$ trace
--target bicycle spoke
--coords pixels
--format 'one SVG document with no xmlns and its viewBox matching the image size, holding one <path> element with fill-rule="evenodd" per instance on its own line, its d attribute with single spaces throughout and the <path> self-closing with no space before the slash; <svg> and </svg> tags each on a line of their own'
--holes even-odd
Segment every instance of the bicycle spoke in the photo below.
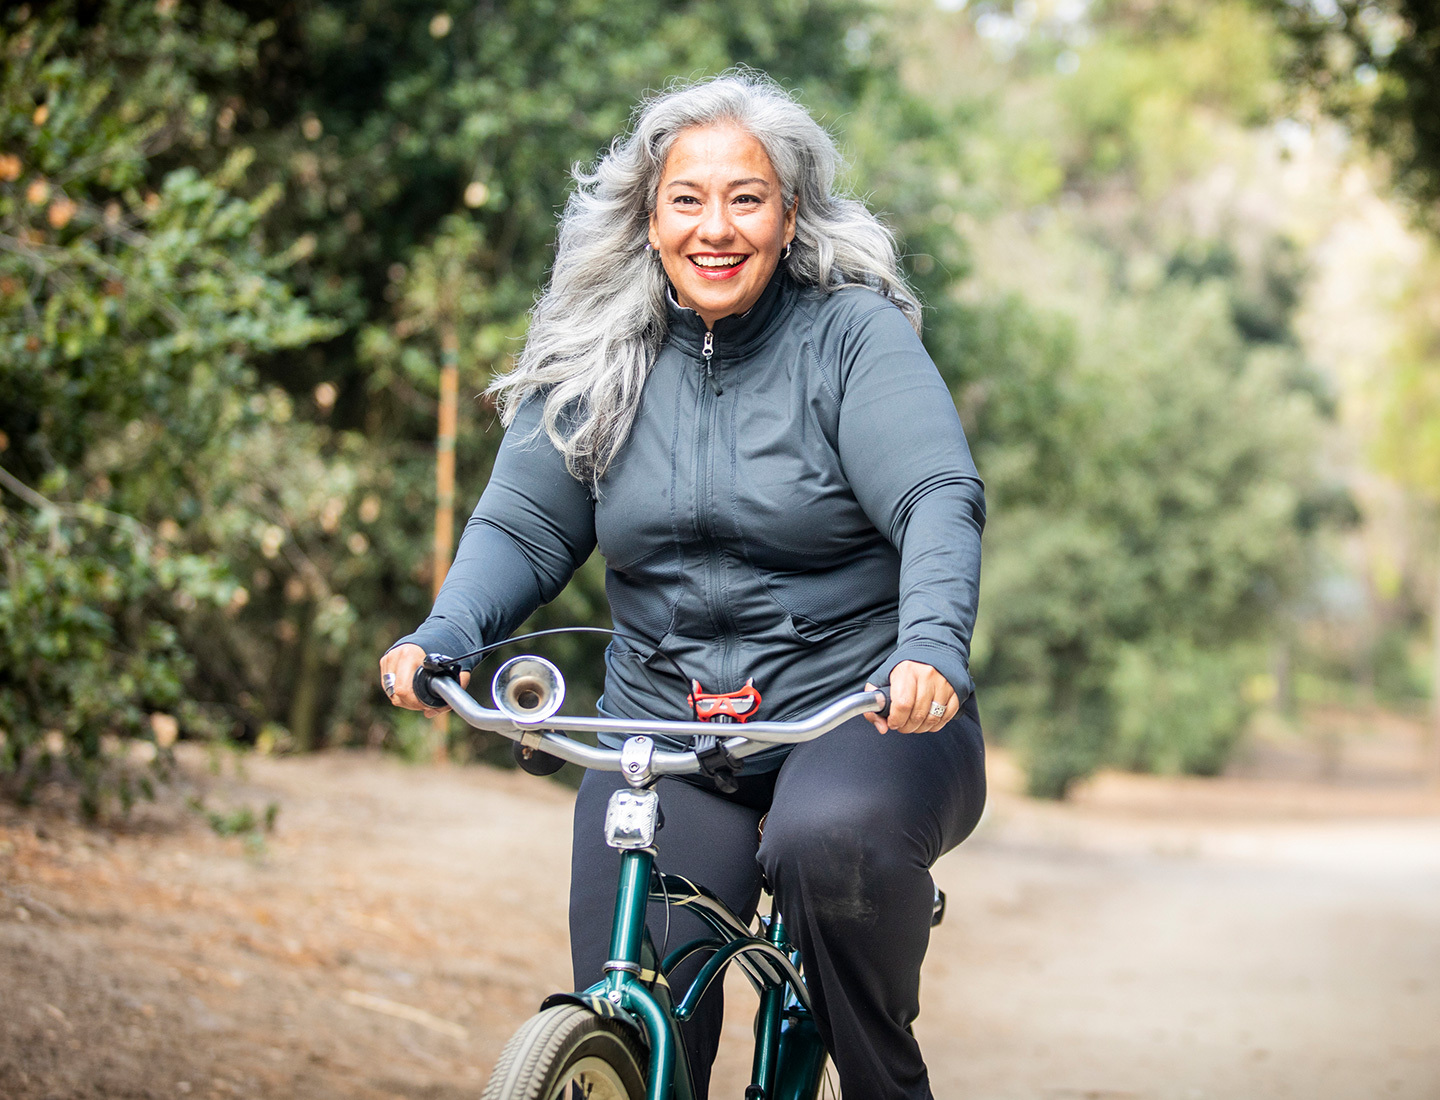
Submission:
<svg viewBox="0 0 1440 1100">
<path fill-rule="evenodd" d="M 627 1100 L 628 1094 L 619 1078 L 608 1064 L 597 1058 L 585 1058 L 576 1063 L 547 1100 Z"/>
</svg>

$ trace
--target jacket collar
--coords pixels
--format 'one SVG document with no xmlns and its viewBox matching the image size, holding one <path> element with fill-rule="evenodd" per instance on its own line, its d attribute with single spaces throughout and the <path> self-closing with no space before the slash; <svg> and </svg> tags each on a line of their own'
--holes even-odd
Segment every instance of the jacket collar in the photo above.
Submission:
<svg viewBox="0 0 1440 1100">
<path fill-rule="evenodd" d="M 782 263 L 778 267 L 756 303 L 745 314 L 718 319 L 714 326 L 714 352 L 717 359 L 739 358 L 750 354 L 767 340 L 775 328 L 791 311 L 799 294 L 799 288 L 787 274 Z M 701 355 L 707 328 L 699 314 L 676 303 L 672 288 L 667 287 L 666 302 L 668 341 L 687 353 L 697 357 Z"/>
</svg>

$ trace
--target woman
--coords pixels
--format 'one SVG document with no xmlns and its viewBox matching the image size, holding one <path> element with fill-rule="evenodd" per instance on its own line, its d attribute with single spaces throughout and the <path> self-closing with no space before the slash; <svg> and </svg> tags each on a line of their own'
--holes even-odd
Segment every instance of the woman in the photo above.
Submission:
<svg viewBox="0 0 1440 1100">
<path fill-rule="evenodd" d="M 972 830 L 984 802 L 983 749 L 967 663 L 977 598 L 983 495 L 951 398 L 917 336 L 920 307 L 900 276 L 892 237 L 861 204 L 832 194 L 838 154 L 827 134 L 771 80 L 745 70 L 655 96 L 576 188 L 560 225 L 557 261 L 516 369 L 494 384 L 509 430 L 431 617 L 381 659 L 382 676 L 395 705 L 424 710 L 409 686 L 425 651 L 462 653 L 506 636 L 538 606 L 554 597 L 598 544 L 618 637 L 608 648 L 603 712 L 620 717 L 686 718 L 688 685 L 658 653 L 669 654 L 709 692 L 729 692 L 754 679 L 764 718 L 793 718 L 868 681 L 892 685 L 890 718 L 857 719 L 813 742 L 751 758 L 735 782 L 661 780 L 664 869 L 707 884 L 744 917 L 754 912 L 764 874 L 803 954 L 820 1028 L 846 1095 L 862 1100 L 930 1096 L 925 1066 L 909 1026 L 918 1013 L 919 970 L 928 941 L 932 888 L 928 867 Z M 576 799 L 571 898 L 572 952 L 577 988 L 601 977 L 619 856 L 602 844 L 603 808 L 620 777 L 589 772 Z M 686 1031 L 700 1097 L 705 1095 L 722 1017 L 718 986 Z M 669 935 L 677 943 L 701 934 L 678 914 Z"/>
</svg>

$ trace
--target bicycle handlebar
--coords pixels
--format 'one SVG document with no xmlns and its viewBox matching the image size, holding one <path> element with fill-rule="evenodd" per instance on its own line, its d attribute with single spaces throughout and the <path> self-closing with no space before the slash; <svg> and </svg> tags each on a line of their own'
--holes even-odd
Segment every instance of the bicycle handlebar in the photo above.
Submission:
<svg viewBox="0 0 1440 1100">
<path fill-rule="evenodd" d="M 703 735 L 719 736 L 727 753 L 736 760 L 756 754 L 771 745 L 801 743 L 815 738 L 856 716 L 873 713 L 885 716 L 889 708 L 888 688 L 846 694 L 807 717 L 791 721 L 757 721 L 738 726 L 719 723 L 554 715 L 534 723 L 520 722 L 499 710 L 483 707 L 454 679 L 423 668 L 417 670 L 414 686 L 417 697 L 430 706 L 448 706 L 471 727 L 498 733 L 525 746 L 593 770 L 621 771 L 621 750 L 587 745 L 560 732 L 610 733 L 627 738 L 638 735 L 688 736 Z M 703 768 L 695 750 L 656 749 L 649 764 L 653 775 L 696 774 Z M 730 728 L 737 732 L 725 737 Z"/>
</svg>

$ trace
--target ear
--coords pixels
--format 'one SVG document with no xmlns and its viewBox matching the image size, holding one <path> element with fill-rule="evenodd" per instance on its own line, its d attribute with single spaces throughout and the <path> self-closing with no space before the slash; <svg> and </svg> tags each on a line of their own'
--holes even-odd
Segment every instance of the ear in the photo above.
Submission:
<svg viewBox="0 0 1440 1100">
<path fill-rule="evenodd" d="M 784 227 L 784 242 L 787 246 L 794 241 L 798 211 L 798 193 L 786 213 Z"/>
<path fill-rule="evenodd" d="M 659 238 L 657 228 L 657 211 L 652 210 L 648 220 L 648 241 L 651 247 L 658 252 L 660 247 Z"/>
</svg>

